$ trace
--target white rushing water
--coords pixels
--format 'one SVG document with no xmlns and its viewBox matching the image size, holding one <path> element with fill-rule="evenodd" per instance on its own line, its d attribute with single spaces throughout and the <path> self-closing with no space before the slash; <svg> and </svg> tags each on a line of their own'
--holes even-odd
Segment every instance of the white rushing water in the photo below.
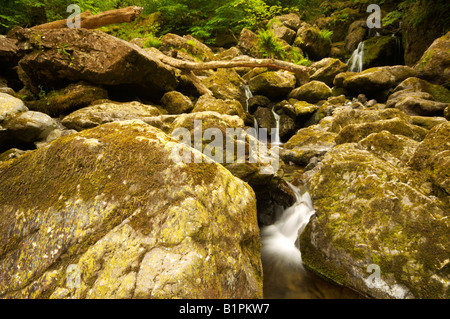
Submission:
<svg viewBox="0 0 450 319">
<path fill-rule="evenodd" d="M 357 49 L 353 52 L 350 58 L 347 62 L 347 64 L 349 67 L 349 71 L 352 72 L 361 72 L 363 69 L 364 48 L 364 41 L 361 41 L 358 45 Z"/>
<path fill-rule="evenodd" d="M 249 99 L 254 96 L 253 95 L 248 85 L 244 85 L 243 87 L 246 98 L 246 103 L 245 108 L 246 112 L 249 112 Z"/>
<path fill-rule="evenodd" d="M 275 131 L 275 135 L 273 139 L 272 137 L 272 144 L 276 145 L 280 145 L 281 144 L 279 132 L 280 122 L 280 115 L 279 115 L 275 112 L 274 108 L 272 108 L 272 112 L 274 116 L 276 124 Z"/>
<path fill-rule="evenodd" d="M 277 212 L 277 218 L 274 224 L 261 228 L 261 255 L 264 272 L 264 277 L 265 297 L 285 297 L 291 290 L 296 290 L 296 296 L 298 296 L 298 290 L 308 290 L 308 287 L 303 287 L 302 283 L 308 280 L 307 276 L 303 267 L 301 255 L 298 243 L 298 237 L 306 226 L 314 212 L 312 201 L 309 193 L 300 194 L 300 190 L 289 183 L 289 185 L 296 194 L 297 200 L 295 204 L 285 209 L 280 208 Z M 289 286 L 295 286 L 293 289 Z"/>
</svg>

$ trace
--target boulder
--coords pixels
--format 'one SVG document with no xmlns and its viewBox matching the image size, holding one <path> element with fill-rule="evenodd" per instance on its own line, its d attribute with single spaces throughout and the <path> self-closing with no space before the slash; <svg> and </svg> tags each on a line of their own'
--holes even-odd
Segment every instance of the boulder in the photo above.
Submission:
<svg viewBox="0 0 450 319">
<path fill-rule="evenodd" d="M 192 36 L 190 35 L 181 36 L 170 33 L 166 33 L 161 39 L 161 45 L 159 49 L 163 52 L 167 53 L 174 49 L 183 52 L 183 51 L 187 53 L 192 57 L 201 61 L 210 61 L 213 59 L 214 55 L 213 51 L 207 46 Z"/>
<path fill-rule="evenodd" d="M 418 92 L 425 92 L 431 95 L 434 100 L 439 102 L 446 103 L 450 103 L 450 90 L 440 85 L 434 84 L 416 77 L 409 77 L 402 82 L 394 89 L 394 93 L 404 90 L 410 90 Z"/>
<path fill-rule="evenodd" d="M 293 90 L 289 93 L 289 98 L 293 98 L 298 100 L 305 101 L 311 103 L 317 103 L 318 101 L 325 100 L 332 95 L 331 89 L 324 83 L 320 81 L 312 81 L 305 84 Z"/>
<path fill-rule="evenodd" d="M 394 65 L 398 65 L 403 64 L 402 51 L 400 40 L 398 38 L 388 35 L 386 36 L 378 36 L 370 38 L 364 41 L 363 69 L 380 66 Z"/>
<path fill-rule="evenodd" d="M 240 34 L 238 46 L 241 51 L 246 55 L 248 55 L 257 58 L 261 58 L 262 56 L 258 49 L 259 38 L 257 34 L 256 34 L 250 30 L 245 28 L 243 28 Z"/>
<path fill-rule="evenodd" d="M 419 73 L 419 77 L 434 83 L 442 85 L 450 89 L 450 30 L 447 34 L 435 40 L 429 48 L 425 52 L 415 66 Z"/>
<path fill-rule="evenodd" d="M 17 41 L 3 36 L 0 36 L 0 70 L 2 70 L 16 66 L 19 61 L 19 49 L 16 44 L 17 44 Z"/>
<path fill-rule="evenodd" d="M 202 79 L 201 81 L 213 94 L 215 98 L 222 99 L 235 99 L 243 103 L 245 99 L 245 95 L 241 88 L 244 83 L 244 81 L 237 72 L 233 69 L 228 69 L 220 68 L 215 72 L 211 75 L 207 77 Z"/>
<path fill-rule="evenodd" d="M 166 110 L 167 110 L 169 114 L 174 114 L 189 113 L 193 108 L 193 104 L 190 98 L 177 91 L 172 91 L 164 94 L 161 100 L 161 102 Z"/>
<path fill-rule="evenodd" d="M 192 112 L 199 112 L 210 111 L 228 115 L 236 115 L 243 119 L 245 118 L 245 113 L 244 109 L 242 105 L 239 101 L 235 100 L 226 100 L 218 99 L 208 95 L 202 95 L 198 100 L 193 108 Z"/>
<path fill-rule="evenodd" d="M 47 138 L 51 131 L 55 130 L 58 126 L 55 120 L 52 119 L 49 115 L 39 112 L 32 111 L 28 111 L 19 114 L 7 122 L 4 126 L 11 135 L 13 139 L 26 143 L 31 143 L 44 140 Z"/>
<path fill-rule="evenodd" d="M 334 86 L 333 85 L 333 81 L 337 74 L 348 71 L 348 65 L 339 60 L 340 59 L 326 58 L 314 63 L 310 67 L 310 79 L 323 82 L 330 87 Z"/>
<path fill-rule="evenodd" d="M 450 121 L 450 106 L 448 106 L 444 111 L 444 117 L 448 120 Z"/>
<path fill-rule="evenodd" d="M 273 30 L 274 36 L 280 40 L 285 41 L 287 44 L 292 45 L 295 39 L 296 35 L 296 31 L 295 31 L 279 22 L 276 20 L 272 20 L 269 24 L 270 28 Z"/>
<path fill-rule="evenodd" d="M 450 145 L 449 141 L 450 131 L 450 122 L 446 121 L 433 127 L 425 138 L 417 148 L 411 161 L 412 167 L 426 175 L 431 182 L 444 190 L 447 194 L 447 204 L 448 202 L 448 195 L 450 195 Z"/>
<path fill-rule="evenodd" d="M 296 78 L 293 74 L 286 71 L 270 71 L 258 75 L 250 79 L 248 84 L 251 91 L 254 95 L 262 95 L 266 96 L 270 98 L 277 98 L 282 97 L 286 95 L 295 88 Z"/>
<path fill-rule="evenodd" d="M 337 134 L 330 131 L 328 127 L 317 124 L 301 129 L 285 143 L 281 152 L 281 157 L 285 163 L 291 162 L 304 167 L 309 163 L 312 158 L 317 157 L 321 157 L 329 151 L 336 145 L 335 141 Z"/>
<path fill-rule="evenodd" d="M 299 239 L 303 262 L 306 267 L 326 278 L 353 289 L 372 298 L 437 298 L 448 299 L 447 272 L 448 265 L 449 229 L 448 215 L 449 209 L 448 196 L 432 188 L 422 173 L 407 167 L 400 167 L 385 159 L 399 157 L 407 160 L 416 144 L 381 131 L 377 136 L 369 136 L 358 144 L 349 143 L 336 146 L 324 156 L 323 160 L 305 176 L 305 181 L 310 191 L 316 212 Z M 448 170 L 448 162 L 439 164 L 441 168 Z M 377 139 L 382 136 L 391 143 L 383 143 Z"/>
<path fill-rule="evenodd" d="M 301 19 L 299 15 L 295 13 L 291 13 L 275 17 L 272 19 L 280 21 L 283 25 L 295 31 L 297 31 L 301 24 Z"/>
<path fill-rule="evenodd" d="M 79 131 L 95 127 L 102 124 L 119 121 L 126 120 L 140 119 L 142 118 L 160 115 L 161 113 L 156 107 L 149 105 L 145 105 L 139 102 L 131 102 L 121 103 L 109 101 L 103 101 L 99 104 L 98 104 L 83 108 L 72 113 L 63 118 L 62 123 L 65 127 Z"/>
<path fill-rule="evenodd" d="M 367 94 L 371 94 L 387 90 L 391 88 L 408 78 L 417 75 L 413 68 L 406 66 L 387 66 L 385 67 L 376 67 L 365 70 L 359 73 L 349 72 L 340 73 L 335 77 L 334 82 L 335 85 L 354 92 Z"/>
<path fill-rule="evenodd" d="M 304 22 L 298 30 L 297 35 L 295 42 L 311 59 L 318 60 L 322 59 L 328 56 L 330 52 L 331 48 L 331 41 L 328 37 L 327 39 L 321 36 L 321 31 L 316 26 L 312 26 Z"/>
<path fill-rule="evenodd" d="M 85 81 L 95 85 L 103 85 L 109 87 L 114 87 L 114 92 L 128 95 L 139 95 L 158 101 L 165 92 L 174 90 L 178 83 L 174 69 L 164 64 L 147 52 L 137 46 L 99 31 L 83 29 L 68 29 L 57 29 L 41 30 L 23 29 L 16 31 L 15 36 L 21 41 L 30 43 L 37 49 L 27 55 L 19 62 L 20 70 L 19 74 L 23 83 L 37 95 L 40 91 L 40 86 L 46 90 L 57 89 L 74 82 Z"/>
<path fill-rule="evenodd" d="M 124 121 L 104 125 L 59 139 L 45 147 L 0 164 L 0 190 L 3 195 L 0 200 L 2 219 L 0 226 L 0 242 L 1 262 L 0 295 L 4 298 L 99 298 L 103 299 L 136 298 L 262 298 L 262 271 L 260 259 L 260 243 L 254 192 L 247 184 L 232 176 L 227 170 L 200 154 L 203 163 L 181 163 L 175 166 L 173 154 L 179 150 L 179 144 L 159 130 L 140 121 Z"/>
<path fill-rule="evenodd" d="M 348 33 L 345 39 L 345 43 L 344 46 L 346 51 L 351 54 L 354 50 L 356 50 L 359 44 L 359 43 L 363 41 L 366 34 L 367 29 L 367 25 L 366 20 L 357 20 L 359 21 L 355 21 L 349 26 Z"/>
<path fill-rule="evenodd" d="M 28 110 L 23 101 L 15 97 L 5 93 L 0 93 L 0 152 L 4 152 L 10 148 L 15 147 L 13 142 L 13 137 L 6 127 L 7 123 L 23 112 L 27 112 Z"/>
<path fill-rule="evenodd" d="M 69 84 L 66 88 L 49 92 L 36 101 L 26 101 L 26 104 L 30 110 L 42 112 L 54 117 L 62 115 L 66 115 L 81 108 L 89 106 L 92 102 L 108 98 L 108 92 L 104 89 L 100 87 L 91 85 L 84 82 L 78 82 L 80 83 Z"/>
</svg>

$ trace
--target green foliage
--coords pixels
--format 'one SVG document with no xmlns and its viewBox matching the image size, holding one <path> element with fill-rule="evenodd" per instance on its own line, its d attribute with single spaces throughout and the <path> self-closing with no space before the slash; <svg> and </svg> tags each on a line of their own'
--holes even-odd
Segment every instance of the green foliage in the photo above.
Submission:
<svg viewBox="0 0 450 319">
<path fill-rule="evenodd" d="M 403 17 L 403 13 L 400 11 L 394 10 L 396 11 L 389 12 L 382 20 L 382 25 L 385 27 L 396 23 L 402 19 Z"/>
<path fill-rule="evenodd" d="M 328 29 L 323 29 L 321 30 L 320 31 L 320 37 L 324 39 L 325 40 L 330 40 L 331 36 L 333 35 L 333 31 L 327 30 Z"/>
<path fill-rule="evenodd" d="M 270 29 L 264 30 L 260 30 L 258 35 L 259 39 L 259 50 L 265 58 L 270 58 L 285 59 L 286 55 L 286 52 L 281 42 L 275 37 L 273 30 L 269 28 Z"/>
</svg>

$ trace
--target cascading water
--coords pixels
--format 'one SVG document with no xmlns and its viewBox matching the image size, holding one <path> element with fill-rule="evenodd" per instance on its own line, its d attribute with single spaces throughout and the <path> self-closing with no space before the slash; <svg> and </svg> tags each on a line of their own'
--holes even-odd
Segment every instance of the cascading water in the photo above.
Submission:
<svg viewBox="0 0 450 319">
<path fill-rule="evenodd" d="M 246 101 L 245 105 L 246 109 L 245 108 L 246 112 L 249 112 L 249 99 L 253 97 L 253 95 L 248 85 L 244 85 L 243 87 L 245 96 L 246 96 Z"/>
<path fill-rule="evenodd" d="M 290 290 L 290 286 L 295 285 L 295 290 L 302 289 L 307 289 L 299 282 L 303 282 L 308 278 L 303 267 L 301 255 L 298 244 L 298 237 L 306 226 L 314 212 L 312 201 L 309 193 L 300 194 L 300 190 L 291 184 L 287 183 L 295 192 L 297 200 L 293 206 L 283 210 L 280 206 L 276 213 L 277 219 L 274 224 L 261 228 L 261 256 L 264 272 L 264 290 L 265 297 L 284 297 Z"/>
<path fill-rule="evenodd" d="M 280 145 L 281 144 L 279 132 L 280 124 L 280 115 L 279 115 L 275 112 L 274 108 L 272 108 L 272 112 L 274 116 L 276 124 L 275 130 L 275 134 L 272 144 L 276 145 Z"/>
<path fill-rule="evenodd" d="M 354 50 L 350 58 L 347 62 L 347 64 L 349 67 L 349 71 L 352 72 L 361 72 L 363 69 L 364 48 L 364 41 L 361 41 L 358 45 L 357 49 Z"/>
</svg>

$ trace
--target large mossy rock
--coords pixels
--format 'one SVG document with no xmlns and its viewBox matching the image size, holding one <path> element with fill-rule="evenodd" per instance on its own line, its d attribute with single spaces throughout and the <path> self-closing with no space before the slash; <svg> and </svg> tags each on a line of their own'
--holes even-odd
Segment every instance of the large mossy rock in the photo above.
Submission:
<svg viewBox="0 0 450 319">
<path fill-rule="evenodd" d="M 100 103 L 83 108 L 72 113 L 63 118 L 62 123 L 65 127 L 79 131 L 86 129 L 92 128 L 99 125 L 111 122 L 126 120 L 140 119 L 160 115 L 161 113 L 157 108 L 151 105 L 146 105 L 136 101 L 132 102 L 121 103 L 110 101 L 99 101 Z"/>
<path fill-rule="evenodd" d="M 320 81 L 314 80 L 303 85 L 293 90 L 289 94 L 289 98 L 298 99 L 296 100 L 305 101 L 311 103 L 316 103 L 322 100 L 325 100 L 331 96 L 332 92 L 329 86 L 324 83 Z"/>
<path fill-rule="evenodd" d="M 266 96 L 270 98 L 278 98 L 287 95 L 290 91 L 294 89 L 296 84 L 296 80 L 295 76 L 291 73 L 284 71 L 268 71 L 260 74 L 250 79 L 248 84 L 251 91 L 254 95 L 261 95 Z"/>
<path fill-rule="evenodd" d="M 39 86 L 47 90 L 61 88 L 72 82 L 85 81 L 95 85 L 102 85 L 115 88 L 114 92 L 120 91 L 129 95 L 136 94 L 155 100 L 159 100 L 163 93 L 174 90 L 178 84 L 175 70 L 162 63 L 147 52 L 137 46 L 99 31 L 83 29 L 66 29 L 41 30 L 20 29 L 11 34 L 20 41 L 30 44 L 35 50 L 24 57 L 19 62 L 20 70 L 19 74 L 24 84 L 36 94 L 40 93 Z"/>
<path fill-rule="evenodd" d="M 300 26 L 297 32 L 297 37 L 295 42 L 311 59 L 318 60 L 322 59 L 328 56 L 331 50 L 331 42 L 330 38 L 324 38 L 321 33 L 321 30 L 316 26 L 312 26 L 305 22 Z"/>
<path fill-rule="evenodd" d="M 170 33 L 166 33 L 161 39 L 161 43 L 160 50 L 167 53 L 174 49 L 186 53 L 192 57 L 198 60 L 203 61 L 209 61 L 213 59 L 214 55 L 213 51 L 207 46 L 192 36 L 190 35 L 181 36 Z"/>
<path fill-rule="evenodd" d="M 440 84 L 450 89 L 450 30 L 447 34 L 435 40 L 429 48 L 425 52 L 415 66 L 419 73 L 419 77 L 420 77 L 434 83 Z"/>
<path fill-rule="evenodd" d="M 262 276 L 260 258 L 259 230 L 257 224 L 255 195 L 246 183 L 233 177 L 226 169 L 202 156 L 203 163 L 173 163 L 173 152 L 180 145 L 159 130 L 140 121 L 126 121 L 104 125 L 59 139 L 45 147 L 0 164 L 0 215 L 0 270 L 0 297 L 9 298 L 262 298 Z"/>
<path fill-rule="evenodd" d="M 363 69 L 379 66 L 396 65 L 403 64 L 402 51 L 400 40 L 392 36 L 377 36 L 368 39 L 364 41 Z"/>
<path fill-rule="evenodd" d="M 334 79 L 337 74 L 348 71 L 348 65 L 337 59 L 330 58 L 326 58 L 314 63 L 310 67 L 310 76 L 311 80 L 315 80 L 323 82 L 332 88 Z"/>
<path fill-rule="evenodd" d="M 327 278 L 374 298 L 449 298 L 448 284 L 449 248 L 449 226 L 448 218 L 450 209 L 449 194 L 433 186 L 425 172 L 412 169 L 407 163 L 410 159 L 424 153 L 420 151 L 421 146 L 432 154 L 438 154 L 440 146 L 448 137 L 441 126 L 429 133 L 430 143 L 426 139 L 420 144 L 410 139 L 384 131 L 370 135 L 358 143 L 348 143 L 337 146 L 327 153 L 319 164 L 308 175 L 306 180 L 312 196 L 316 213 L 302 235 L 300 244 L 304 265 Z M 425 160 L 423 166 L 432 171 L 434 165 L 448 176 L 448 156 L 442 155 L 435 164 Z M 374 269 L 380 269 L 379 278 L 372 276 Z M 437 139 L 432 142 L 432 133 Z"/>
<path fill-rule="evenodd" d="M 108 99 L 108 93 L 105 89 L 82 82 L 71 84 L 65 88 L 47 93 L 40 99 L 36 101 L 25 101 L 30 110 L 42 112 L 55 117 L 62 115 L 66 115 L 78 109 L 89 106 L 93 102 L 97 100 Z"/>
</svg>

